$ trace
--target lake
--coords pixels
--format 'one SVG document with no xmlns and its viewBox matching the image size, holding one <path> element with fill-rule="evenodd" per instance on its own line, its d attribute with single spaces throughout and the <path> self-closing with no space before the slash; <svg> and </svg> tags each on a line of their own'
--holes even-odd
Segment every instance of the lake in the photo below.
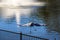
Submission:
<svg viewBox="0 0 60 40">
<path fill-rule="evenodd" d="M 52 31 L 50 27 L 46 26 L 40 26 L 26 27 L 21 26 L 18 28 L 17 26 L 15 17 L 13 17 L 13 18 L 5 20 L 2 18 L 0 18 L 0 29 L 5 30 L 6 30 L 18 33 L 22 32 L 24 34 L 35 36 L 45 38 L 51 40 L 59 40 L 60 38 L 60 33 L 56 31 L 53 30 Z M 46 24 L 44 18 L 42 16 L 44 15 L 40 15 L 40 18 L 38 17 L 34 14 L 30 15 L 28 18 L 28 16 L 24 17 L 26 16 L 22 16 L 21 15 L 20 20 L 21 18 L 20 23 L 23 24 L 31 22 L 43 24 Z M 19 40 L 20 36 L 19 38 L 19 34 L 15 34 L 3 31 L 0 31 L 0 40 Z M 29 39 L 28 37 L 23 37 L 23 40 L 29 40 Z M 30 37 L 30 40 L 35 40 L 37 39 L 31 38 Z M 37 40 L 39 40 L 38 38 Z M 38 13 L 37 12 L 37 14 L 38 14 Z"/>
</svg>

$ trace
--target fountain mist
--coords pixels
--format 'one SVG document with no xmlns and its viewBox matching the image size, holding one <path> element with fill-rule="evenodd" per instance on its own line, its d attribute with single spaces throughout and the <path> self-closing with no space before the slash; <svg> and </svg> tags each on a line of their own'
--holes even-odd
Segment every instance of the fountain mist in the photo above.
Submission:
<svg viewBox="0 0 60 40">
<path fill-rule="evenodd" d="M 12 18 L 14 15 L 16 17 L 16 21 L 18 25 L 20 24 L 20 18 L 22 15 L 27 16 L 31 15 L 29 14 L 32 13 L 32 11 L 35 12 L 32 10 L 36 10 L 36 8 L 24 8 L 20 6 L 43 6 L 47 3 L 43 2 L 39 2 L 39 3 L 35 1 L 37 0 L 2 0 L 0 3 L 0 7 L 4 7 L 1 9 L 3 10 L 2 17 L 6 19 L 8 18 Z M 19 27 L 19 26 L 18 26 L 18 27 Z"/>
</svg>

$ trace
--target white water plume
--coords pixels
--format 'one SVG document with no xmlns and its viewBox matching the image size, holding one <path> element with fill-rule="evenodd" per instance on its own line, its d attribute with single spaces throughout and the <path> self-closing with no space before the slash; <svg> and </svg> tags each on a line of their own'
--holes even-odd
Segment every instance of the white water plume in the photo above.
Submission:
<svg viewBox="0 0 60 40">
<path fill-rule="evenodd" d="M 0 3 L 0 7 L 2 7 L 3 13 L 2 12 L 2 17 L 7 19 L 8 18 L 12 18 L 14 15 L 16 17 L 16 21 L 19 28 L 20 20 L 21 15 L 28 16 L 29 16 L 32 11 L 35 12 L 32 10 L 35 10 L 35 8 L 24 8 L 21 6 L 45 6 L 46 3 L 44 2 L 36 2 L 36 0 L 2 0 Z"/>
</svg>

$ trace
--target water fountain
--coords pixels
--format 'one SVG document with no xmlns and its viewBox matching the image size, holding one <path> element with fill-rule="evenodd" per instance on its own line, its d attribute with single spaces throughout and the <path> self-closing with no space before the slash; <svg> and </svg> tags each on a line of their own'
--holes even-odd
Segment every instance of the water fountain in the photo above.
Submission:
<svg viewBox="0 0 60 40">
<path fill-rule="evenodd" d="M 21 19 L 20 18 L 23 14 L 25 17 L 30 15 L 32 11 L 33 13 L 35 9 L 36 10 L 38 7 L 39 6 L 45 6 L 46 3 L 44 2 L 38 2 L 35 0 L 1 0 L 0 4 L 0 8 L 1 7 L 3 11 L 2 16 L 4 19 L 8 19 L 13 17 L 14 15 L 16 17 L 16 21 L 19 28 L 19 24 L 21 24 L 20 21 Z M 36 6 L 36 8 L 33 7 Z"/>
<path fill-rule="evenodd" d="M 15 16 L 16 19 L 17 28 L 15 28 L 15 26 L 11 28 L 11 26 L 10 26 L 10 32 L 11 30 L 14 32 L 16 31 L 17 28 L 21 27 L 19 25 L 21 24 L 21 17 L 23 16 L 23 17 L 29 17 L 31 13 L 33 13 L 35 9 L 36 10 L 38 8 L 38 6 L 45 6 L 46 3 L 45 2 L 38 2 L 36 0 L 3 0 L 0 2 L 0 7 L 1 7 L 3 12 L 2 12 L 2 17 L 3 19 L 6 19 L 6 20 L 12 18 Z M 54 37 L 57 37 L 57 40 L 58 40 L 58 36 L 60 37 L 59 35 L 57 36 L 55 35 L 55 32 L 54 33 L 52 32 L 52 35 L 50 36 L 50 35 L 45 35 L 45 34 L 49 34 L 49 33 L 47 33 L 47 31 L 45 27 L 37 28 L 38 29 L 38 32 L 37 31 L 34 31 L 30 28 L 30 30 L 32 30 L 32 32 L 31 35 L 37 36 L 38 35 L 39 37 L 45 37 L 45 38 L 52 39 L 53 40 Z M 8 34 L 7 33 L 5 34 L 5 32 L 0 33 L 1 36 L 0 37 L 3 36 L 2 39 L 10 39 L 8 36 L 10 36 L 12 40 L 14 40 L 14 39 L 17 40 L 17 39 L 14 38 L 18 38 L 19 39 L 18 37 L 20 36 L 18 35 L 18 37 L 14 36 L 14 34 L 12 35 L 11 36 L 9 35 L 9 33 Z M 25 29 L 24 28 L 22 33 L 24 33 L 27 27 Z M 20 33 L 20 31 L 19 31 L 20 29 L 18 29 L 17 33 Z M 5 29 L 6 26 L 5 25 L 3 29 Z M 0 26 L 4 24 L 0 24 Z M 3 26 L 1 27 L 0 28 L 2 28 Z M 8 25 L 7 27 L 9 27 Z M 8 32 L 7 30 L 6 32 Z M 40 35 L 40 33 L 42 34 Z M 5 35 L 3 35 L 4 33 Z M 28 30 L 26 31 L 27 32 Z M 12 29 L 14 29 L 12 30 Z M 40 31 L 40 30 L 42 30 Z M 31 32 L 29 31 L 29 32 Z M 6 36 L 6 35 L 8 35 Z M 13 37 L 13 39 L 12 38 Z M 8 29 L 8 28 L 7 28 Z M 34 28 L 33 28 L 34 29 Z M 14 31 L 13 30 L 14 30 Z M 3 33 L 3 34 L 2 34 Z M 2 34 L 2 35 L 1 34 Z M 54 34 L 54 35 L 53 35 Z M 52 36 L 53 35 L 53 36 Z M 5 37 L 5 38 L 4 37 Z M 30 37 L 31 38 L 31 37 Z M 1 39 L 1 38 L 0 39 Z M 59 39 L 60 39 L 60 38 Z"/>
<path fill-rule="evenodd" d="M 20 30 L 19 26 L 20 27 L 20 25 L 22 25 L 21 18 L 27 18 L 27 17 L 30 17 L 31 13 L 34 13 L 36 9 L 40 7 L 45 6 L 46 4 L 45 2 L 37 2 L 37 0 L 3 0 L 0 2 L 0 6 L 2 9 L 3 12 L 2 12 L 2 17 L 4 20 L 9 19 L 14 17 L 16 18 L 17 29 L 18 28 L 18 30 Z M 30 32 L 31 32 L 31 28 L 30 28 Z M 28 24 L 26 21 L 27 24 L 29 25 L 30 23 Z M 23 20 L 25 21 L 24 19 L 22 19 Z M 24 23 L 25 24 L 25 23 Z M 26 25 L 25 26 L 26 26 Z"/>
</svg>

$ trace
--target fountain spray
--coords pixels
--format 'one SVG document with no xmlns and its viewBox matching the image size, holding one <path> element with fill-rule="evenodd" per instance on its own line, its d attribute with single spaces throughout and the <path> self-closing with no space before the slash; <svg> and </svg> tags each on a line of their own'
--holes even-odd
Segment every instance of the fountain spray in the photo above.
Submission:
<svg viewBox="0 0 60 40">
<path fill-rule="evenodd" d="M 12 18 L 14 14 L 16 18 L 17 26 L 19 27 L 20 22 L 21 18 L 20 20 L 21 15 L 29 16 L 32 11 L 35 12 L 33 10 L 36 8 L 30 8 L 28 7 L 37 6 L 45 6 L 46 3 L 44 2 L 36 2 L 36 0 L 3 0 L 0 2 L 0 6 L 1 8 L 2 6 L 4 13 L 2 13 L 3 17 L 7 19 L 8 18 Z"/>
</svg>

